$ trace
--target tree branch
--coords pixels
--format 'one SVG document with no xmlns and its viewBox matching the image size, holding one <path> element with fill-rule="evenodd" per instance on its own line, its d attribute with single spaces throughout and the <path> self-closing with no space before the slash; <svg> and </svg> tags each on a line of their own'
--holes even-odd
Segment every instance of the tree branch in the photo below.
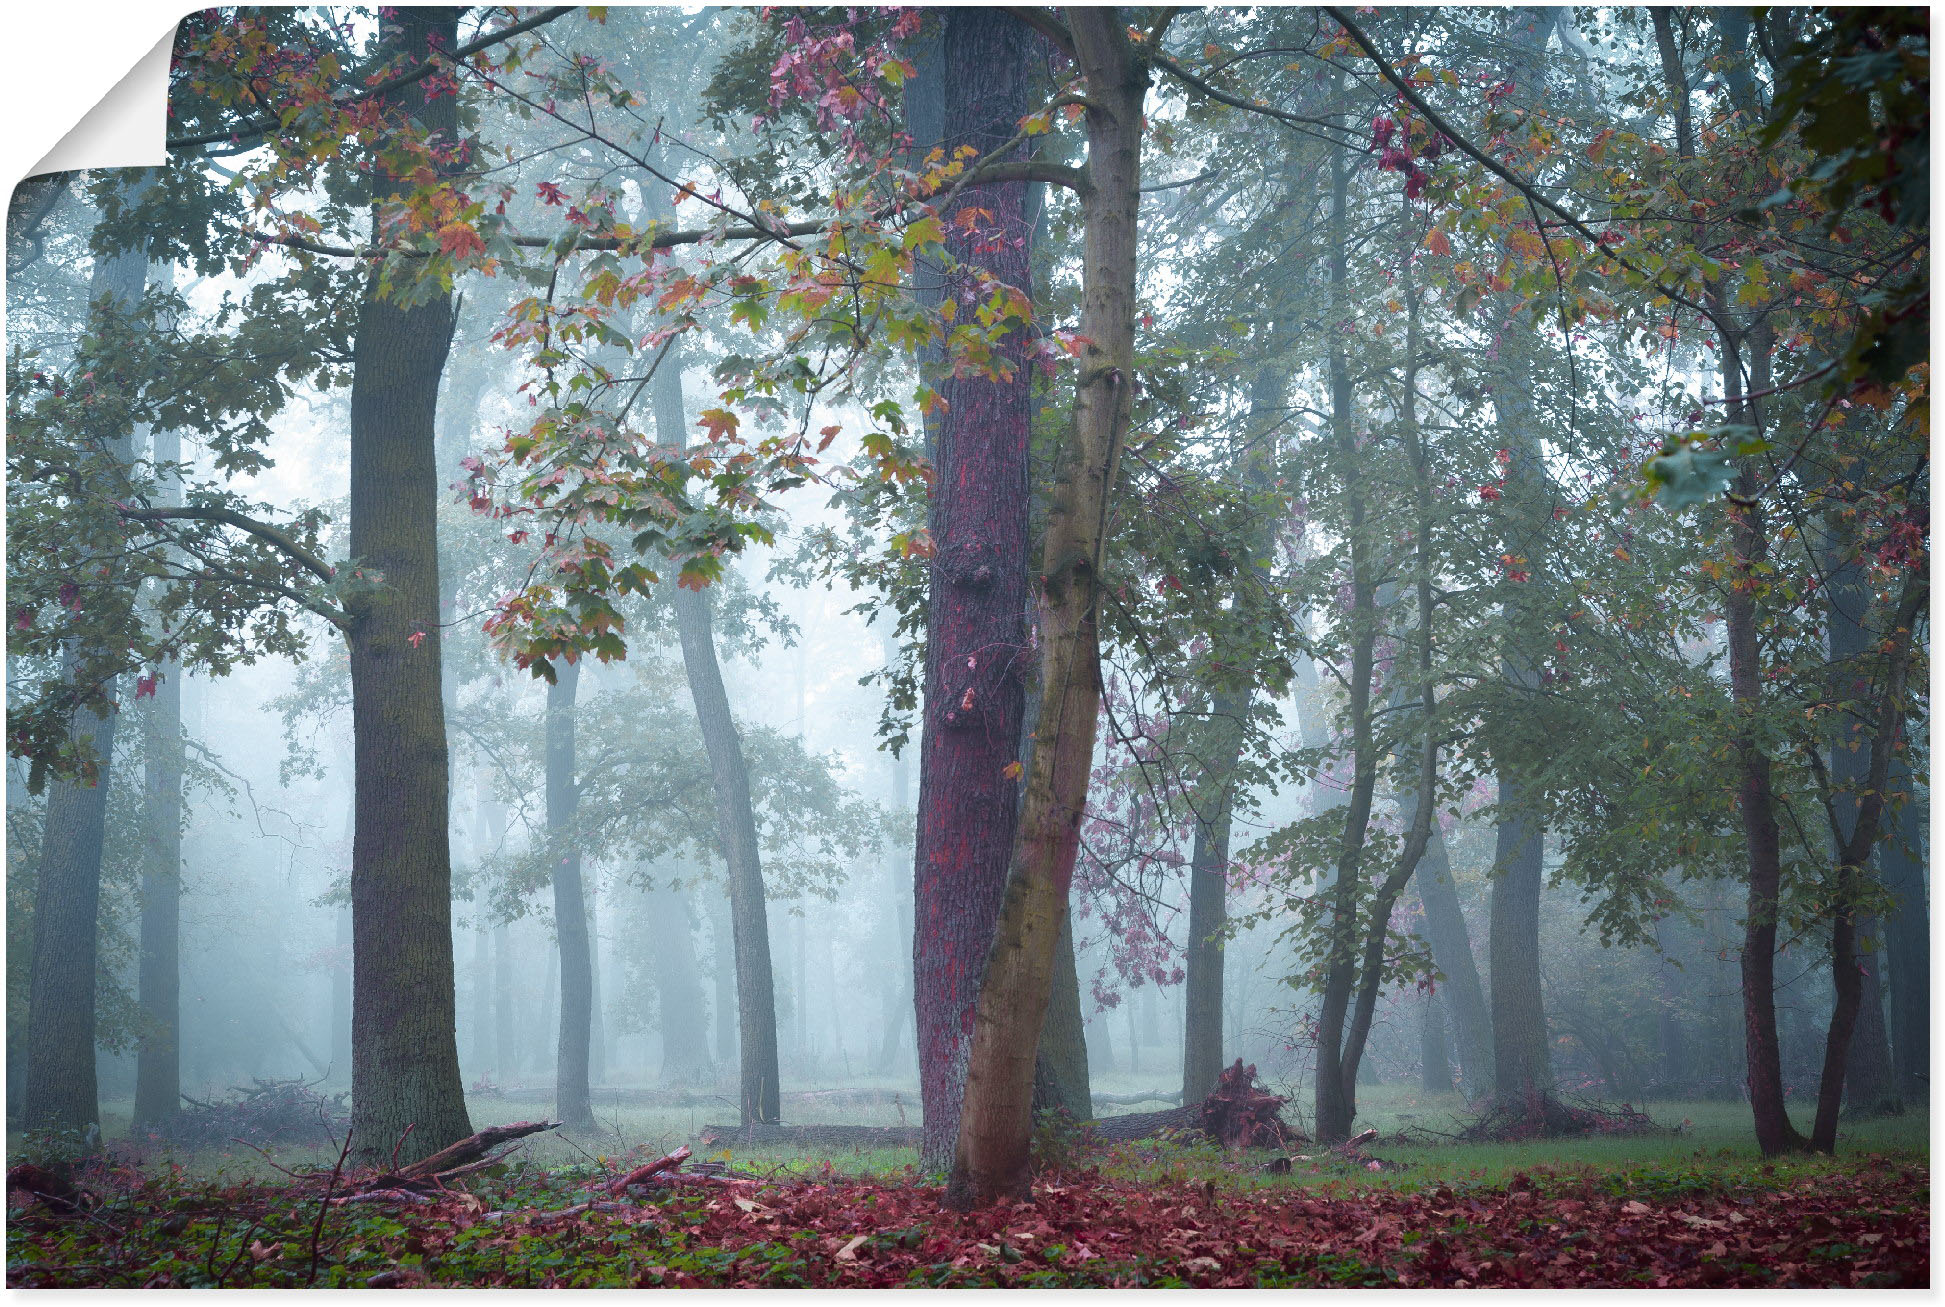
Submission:
<svg viewBox="0 0 1945 1307">
<path fill-rule="evenodd" d="M 572 12 L 574 6 L 558 6 L 542 10 L 528 18 L 486 34 L 448 53 L 435 54 L 412 70 L 333 102 L 340 107 L 385 95 L 421 80 L 438 70 L 442 61 L 458 62 L 501 42 L 549 23 Z M 184 150 L 210 144 L 239 142 L 255 139 L 278 129 L 281 125 L 276 117 L 258 118 L 228 132 L 216 132 L 167 139 L 165 146 L 169 151 Z"/>
<path fill-rule="evenodd" d="M 1456 130 L 1391 66 L 1343 8 L 1325 5 L 1324 9 L 1360 47 L 1379 72 L 1428 123 L 1463 152 L 1523 195 L 1530 203 L 1556 215 L 1570 228 L 1586 238 L 1600 255 L 1639 276 L 1673 303 L 1680 304 L 1708 320 L 1721 334 L 1725 347 L 1733 350 L 1739 337 L 1733 326 L 1705 305 L 1689 298 L 1612 249 L 1576 215 L 1547 197 L 1535 186 L 1491 158 Z"/>
<path fill-rule="evenodd" d="M 177 507 L 146 508 L 120 507 L 117 512 L 123 519 L 134 521 L 152 521 L 185 520 L 210 521 L 232 526 L 271 545 L 328 584 L 336 579 L 334 569 L 280 528 L 264 523 L 231 509 L 206 505 L 189 505 Z"/>
<path fill-rule="evenodd" d="M 1049 10 L 1035 6 L 1002 6 L 1002 10 L 1042 35 L 1070 59 L 1075 59 L 1075 46 L 1071 31 Z"/>
</svg>

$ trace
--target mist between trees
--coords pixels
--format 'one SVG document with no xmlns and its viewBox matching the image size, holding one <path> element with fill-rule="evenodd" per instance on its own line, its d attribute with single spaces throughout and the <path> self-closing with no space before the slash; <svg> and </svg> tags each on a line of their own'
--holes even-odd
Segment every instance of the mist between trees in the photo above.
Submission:
<svg viewBox="0 0 1945 1307">
<path fill-rule="evenodd" d="M 1025 1191 L 1035 1122 L 1196 1105 L 1239 1058 L 1325 1143 L 1358 1129 L 1361 1098 L 1406 1085 L 1452 1120 L 1501 1137 L 1603 1129 L 1622 1105 L 1745 1099 L 1764 1153 L 1837 1147 L 1839 1123 L 1927 1098 L 1928 139 L 1922 18 L 1892 10 L 1448 9 L 212 9 L 178 30 L 166 168 L 35 177 L 15 191 L 8 224 L 8 1104 L 14 1130 L 163 1139 L 230 1086 L 298 1077 L 343 1100 L 361 1154 L 415 1160 L 534 1103 L 586 1138 L 628 1143 L 624 1107 L 681 1101 L 712 1123 L 915 1126 L 919 1159 L 961 1207 Z"/>
</svg>

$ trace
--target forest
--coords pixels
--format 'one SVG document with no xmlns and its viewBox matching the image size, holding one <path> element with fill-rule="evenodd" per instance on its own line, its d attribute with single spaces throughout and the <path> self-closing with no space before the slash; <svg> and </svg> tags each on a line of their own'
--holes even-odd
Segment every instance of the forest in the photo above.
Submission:
<svg viewBox="0 0 1945 1307">
<path fill-rule="evenodd" d="M 175 32 L 163 166 L 31 176 L 12 192 L 6 232 L 7 1280 L 10 1287 L 1928 1287 L 1929 12 L 1923 8 L 1482 7 L 242 7 L 192 12 Z"/>
</svg>

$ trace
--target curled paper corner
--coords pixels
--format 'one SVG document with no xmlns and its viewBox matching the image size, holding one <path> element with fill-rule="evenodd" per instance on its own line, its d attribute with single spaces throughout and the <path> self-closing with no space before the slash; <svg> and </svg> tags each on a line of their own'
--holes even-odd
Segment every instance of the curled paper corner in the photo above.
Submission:
<svg viewBox="0 0 1945 1307">
<path fill-rule="evenodd" d="M 161 166 L 166 160 L 168 82 L 176 25 L 172 21 L 149 51 L 137 61 L 25 176 L 29 178 L 50 173 L 79 170 Z"/>
</svg>

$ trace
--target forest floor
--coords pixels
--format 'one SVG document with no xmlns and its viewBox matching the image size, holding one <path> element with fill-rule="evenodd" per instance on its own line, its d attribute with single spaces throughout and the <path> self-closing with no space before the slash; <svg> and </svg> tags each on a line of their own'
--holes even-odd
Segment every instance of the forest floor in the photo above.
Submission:
<svg viewBox="0 0 1945 1307">
<path fill-rule="evenodd" d="M 911 1150 L 708 1149 L 695 1143 L 700 1127 L 734 1116 L 709 1096 L 616 1090 L 597 1136 L 538 1135 L 513 1160 L 469 1180 L 471 1190 L 427 1206 L 321 1206 L 322 1182 L 300 1187 L 273 1167 L 330 1169 L 336 1149 L 210 1150 L 178 1155 L 157 1147 L 120 1146 L 116 1163 L 81 1175 L 102 1203 L 80 1216 L 16 1210 L 8 1226 L 9 1286 L 631 1286 L 1220 1286 L 1736 1286 L 1923 1287 L 1929 1283 L 1929 1126 L 1923 1111 L 1850 1124 L 1836 1158 L 1759 1159 L 1741 1104 L 1642 1103 L 1663 1132 L 1478 1145 L 1450 1141 L 1462 1103 L 1393 1086 L 1365 1093 L 1359 1121 L 1382 1132 L 1360 1161 L 1313 1151 L 1282 1175 L 1262 1170 L 1272 1154 L 1227 1154 L 1211 1145 L 1152 1142 L 1063 1151 L 1035 1184 L 1035 1202 L 964 1216 L 946 1214 Z M 684 1177 L 657 1192 L 616 1202 L 601 1182 L 682 1143 L 752 1179 Z M 797 1123 L 896 1124 L 918 1112 L 887 1093 L 786 1096 L 785 1117 Z M 472 1102 L 475 1126 L 543 1116 L 550 1103 L 515 1092 Z"/>
</svg>

